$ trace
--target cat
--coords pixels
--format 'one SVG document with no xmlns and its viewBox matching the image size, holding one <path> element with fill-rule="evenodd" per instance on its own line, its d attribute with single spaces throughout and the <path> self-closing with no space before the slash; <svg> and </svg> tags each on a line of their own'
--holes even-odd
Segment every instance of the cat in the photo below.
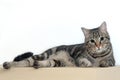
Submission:
<svg viewBox="0 0 120 80">
<path fill-rule="evenodd" d="M 10 69 L 12 67 L 33 67 L 37 69 L 39 68 L 46 67 L 106 67 L 115 66 L 115 61 L 114 59 L 112 45 L 110 41 L 110 37 L 108 32 L 107 31 L 107 26 L 105 20 L 99 27 L 91 29 L 81 28 L 84 34 L 85 38 L 85 39 L 84 43 L 80 44 L 70 45 L 64 45 L 56 47 L 50 48 L 52 49 L 47 50 L 41 54 L 37 55 L 33 55 L 33 53 L 32 52 L 28 52 L 23 54 L 16 57 L 15 58 L 13 61 L 9 62 L 4 62 L 3 64 L 3 68 L 6 69 Z"/>
</svg>

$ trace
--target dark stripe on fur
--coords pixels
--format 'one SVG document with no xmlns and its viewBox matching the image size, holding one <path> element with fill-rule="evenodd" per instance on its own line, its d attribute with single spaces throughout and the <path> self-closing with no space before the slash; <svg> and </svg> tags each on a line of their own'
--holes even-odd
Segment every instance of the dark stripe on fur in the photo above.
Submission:
<svg viewBox="0 0 120 80">
<path fill-rule="evenodd" d="M 73 58 L 75 58 L 76 59 L 81 52 L 80 52 L 82 48 L 81 49 L 81 45 L 76 45 L 78 46 L 74 49 L 73 56 L 72 54 Z"/>
<path fill-rule="evenodd" d="M 61 51 L 66 51 L 67 50 L 67 46 L 63 45 L 58 47 L 57 46 L 56 52 L 60 51 L 63 50 Z"/>
<path fill-rule="evenodd" d="M 51 54 L 52 56 L 52 50 L 50 49 L 44 52 L 47 53 L 47 57 L 48 59 Z"/>
<path fill-rule="evenodd" d="M 71 56 L 73 54 L 74 50 L 73 49 L 77 46 L 73 45 L 70 45 L 67 49 L 67 50 L 70 54 Z"/>
<path fill-rule="evenodd" d="M 54 60 L 55 64 L 54 67 L 60 67 L 61 66 L 61 62 L 58 60 Z"/>
<path fill-rule="evenodd" d="M 26 52 L 26 53 L 19 55 L 16 57 L 15 57 L 13 61 L 20 61 L 28 58 L 34 55 L 33 54 L 32 52 Z"/>
</svg>

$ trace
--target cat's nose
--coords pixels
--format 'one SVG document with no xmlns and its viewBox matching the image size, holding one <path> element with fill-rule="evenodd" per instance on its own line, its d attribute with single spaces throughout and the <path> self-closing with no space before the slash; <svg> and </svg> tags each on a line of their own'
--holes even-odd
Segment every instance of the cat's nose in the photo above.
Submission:
<svg viewBox="0 0 120 80">
<path fill-rule="evenodd" d="M 98 43 L 96 43 L 96 47 L 98 51 L 99 50 L 101 49 L 101 45 Z"/>
</svg>

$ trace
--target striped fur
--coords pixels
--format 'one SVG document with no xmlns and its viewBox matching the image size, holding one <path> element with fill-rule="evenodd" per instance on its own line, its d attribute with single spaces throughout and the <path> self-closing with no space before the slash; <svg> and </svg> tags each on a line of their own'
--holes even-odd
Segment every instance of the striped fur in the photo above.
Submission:
<svg viewBox="0 0 120 80">
<path fill-rule="evenodd" d="M 27 57 L 25 56 L 26 54 L 21 55 L 21 56 L 14 58 L 17 59 L 11 62 L 5 62 L 3 65 L 3 66 L 5 69 L 9 69 L 11 67 L 32 67 L 36 68 L 45 67 L 105 67 L 114 66 L 115 64 L 115 59 L 114 61 L 112 46 L 110 41 L 110 37 L 107 31 L 106 24 L 104 21 L 98 28 L 90 29 L 82 28 L 82 30 L 85 36 L 85 42 L 81 44 L 71 45 L 64 45 L 52 48 L 48 50 L 47 50 L 41 54 L 37 55 L 33 55 L 32 57 L 29 56 Z M 30 53 L 27 53 L 28 56 L 29 54 Z M 20 57 L 20 60 L 19 58 Z"/>
</svg>

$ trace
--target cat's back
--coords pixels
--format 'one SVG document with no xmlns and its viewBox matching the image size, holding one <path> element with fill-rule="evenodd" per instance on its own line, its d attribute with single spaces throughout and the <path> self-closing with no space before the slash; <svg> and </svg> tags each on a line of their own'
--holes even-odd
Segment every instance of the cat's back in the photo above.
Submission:
<svg viewBox="0 0 120 80">
<path fill-rule="evenodd" d="M 45 53 L 50 54 L 48 55 L 57 54 L 59 52 L 63 51 L 69 53 L 70 55 L 71 56 L 72 56 L 76 53 L 80 51 L 83 51 L 84 49 L 84 43 L 80 44 L 76 44 L 72 45 L 62 45 L 54 47 L 49 49 L 44 52 Z"/>
</svg>

